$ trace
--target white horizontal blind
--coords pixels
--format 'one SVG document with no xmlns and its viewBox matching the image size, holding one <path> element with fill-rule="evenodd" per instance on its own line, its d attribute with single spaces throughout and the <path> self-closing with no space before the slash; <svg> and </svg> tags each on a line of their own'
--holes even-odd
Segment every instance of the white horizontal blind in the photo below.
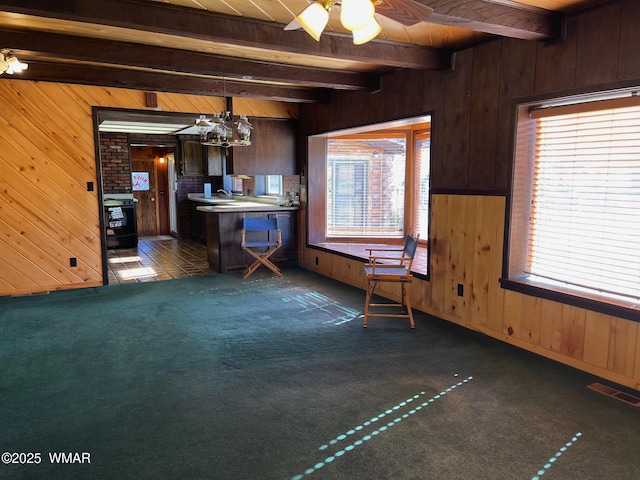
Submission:
<svg viewBox="0 0 640 480">
<path fill-rule="evenodd" d="M 270 195 L 281 196 L 283 193 L 282 175 L 265 175 L 265 194 Z"/>
<path fill-rule="evenodd" d="M 429 237 L 428 226 L 429 228 L 429 187 L 430 165 L 430 132 L 417 134 L 414 139 L 414 187 L 415 197 L 414 201 L 415 209 L 414 223 L 415 227 L 415 234 L 419 234 L 420 238 L 426 241 Z"/>
<path fill-rule="evenodd" d="M 336 237 L 391 238 L 402 237 L 403 231 L 404 203 L 405 141 L 397 139 L 379 139 L 383 142 L 372 140 L 365 141 L 352 139 L 331 139 L 327 144 L 327 237 Z M 389 153 L 386 148 L 376 147 L 387 140 L 398 146 L 401 153 Z"/>
<path fill-rule="evenodd" d="M 640 107 L 619 108 L 537 118 L 537 140 L 529 244 L 528 273 L 535 276 L 631 302 L 637 302 L 640 297 Z"/>
</svg>

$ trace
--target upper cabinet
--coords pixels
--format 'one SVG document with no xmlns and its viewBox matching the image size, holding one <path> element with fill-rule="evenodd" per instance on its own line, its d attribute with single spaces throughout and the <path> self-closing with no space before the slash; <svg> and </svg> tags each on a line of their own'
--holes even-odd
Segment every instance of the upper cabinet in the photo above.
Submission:
<svg viewBox="0 0 640 480">
<path fill-rule="evenodd" d="M 181 142 L 182 150 L 181 174 L 185 176 L 223 176 L 224 149 L 220 147 L 204 146 L 198 141 L 192 140 L 184 140 Z"/>
<path fill-rule="evenodd" d="M 207 175 L 212 176 L 223 176 L 224 149 L 220 147 L 208 146 L 204 147 L 207 157 Z"/>
<path fill-rule="evenodd" d="M 229 148 L 227 154 L 227 174 L 236 175 L 297 175 L 297 120 L 281 119 L 249 118 L 253 127 L 251 145 L 246 147 L 237 147 Z"/>
<path fill-rule="evenodd" d="M 200 176 L 205 175 L 204 162 L 204 157 L 203 148 L 199 141 L 183 140 L 181 143 L 182 151 L 181 174 L 185 176 Z"/>
</svg>

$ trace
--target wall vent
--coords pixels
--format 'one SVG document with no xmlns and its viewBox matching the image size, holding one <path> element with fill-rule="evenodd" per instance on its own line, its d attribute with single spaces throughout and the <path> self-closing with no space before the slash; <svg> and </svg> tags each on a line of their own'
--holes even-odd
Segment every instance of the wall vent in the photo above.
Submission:
<svg viewBox="0 0 640 480">
<path fill-rule="evenodd" d="M 615 388 L 611 387 L 599 383 L 595 383 L 588 386 L 588 388 L 598 392 L 615 398 L 631 405 L 636 406 L 640 406 L 640 398 L 630 394 L 624 392 Z"/>
</svg>

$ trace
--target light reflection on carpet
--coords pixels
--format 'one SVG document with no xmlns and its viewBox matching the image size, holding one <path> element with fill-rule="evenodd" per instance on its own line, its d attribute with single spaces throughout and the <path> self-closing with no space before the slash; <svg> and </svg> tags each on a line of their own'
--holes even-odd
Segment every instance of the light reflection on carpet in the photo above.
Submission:
<svg viewBox="0 0 640 480">
<path fill-rule="evenodd" d="M 322 318 L 322 324 L 340 325 L 351 321 L 359 316 L 360 312 L 351 308 L 342 305 L 338 302 L 316 291 L 312 291 L 292 297 L 284 297 L 282 302 L 290 302 L 294 301 L 298 303 L 301 308 L 300 314 L 313 312 Z"/>
<path fill-rule="evenodd" d="M 540 480 L 540 476 L 544 475 L 548 469 L 552 468 L 551 467 L 561 455 L 566 452 L 568 448 L 572 446 L 578 439 L 578 438 L 582 436 L 582 432 L 577 432 L 570 441 L 565 444 L 565 446 L 561 447 L 557 453 L 553 457 L 549 458 L 548 462 L 536 473 L 538 474 L 531 479 L 534 480 Z"/>
<path fill-rule="evenodd" d="M 372 425 L 380 425 L 374 430 L 367 434 L 321 461 L 306 469 L 304 473 L 295 476 L 290 480 L 300 480 L 306 476 L 315 472 L 351 451 L 356 447 L 360 446 L 394 426 L 425 408 L 430 404 L 446 395 L 454 389 L 463 385 L 474 378 L 470 375 L 468 378 L 456 383 L 425 401 L 419 404 L 412 403 L 426 393 L 423 391 L 417 394 L 380 413 L 362 424 L 355 427 L 336 437 L 318 448 L 322 451 L 325 450 L 350 436 Z M 400 415 L 383 425 L 377 423 L 386 416 L 389 415 L 405 407 L 413 407 L 407 412 Z"/>
</svg>

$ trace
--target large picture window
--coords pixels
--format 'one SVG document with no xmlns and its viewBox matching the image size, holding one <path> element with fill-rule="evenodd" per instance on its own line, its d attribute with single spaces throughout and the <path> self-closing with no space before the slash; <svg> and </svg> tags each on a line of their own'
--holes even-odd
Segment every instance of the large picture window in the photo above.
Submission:
<svg viewBox="0 0 640 480">
<path fill-rule="evenodd" d="M 309 136 L 307 140 L 308 153 L 306 194 L 307 198 L 307 245 L 353 258 L 368 259 L 368 248 L 373 245 L 402 245 L 406 234 L 419 235 L 419 246 L 412 269 L 416 274 L 428 276 L 429 211 L 431 144 L 431 115 L 425 114 L 419 116 Z"/>
<path fill-rule="evenodd" d="M 548 106 L 528 106 L 520 112 L 512 197 L 509 278 L 577 296 L 637 309 L 640 302 L 640 104 L 634 96 L 627 95 L 620 98 L 603 98 L 592 101 L 565 102 Z"/>
<path fill-rule="evenodd" d="M 327 237 L 402 238 L 404 230 L 404 214 L 406 147 L 406 140 L 403 136 L 395 138 L 329 139 L 327 145 Z"/>
</svg>

